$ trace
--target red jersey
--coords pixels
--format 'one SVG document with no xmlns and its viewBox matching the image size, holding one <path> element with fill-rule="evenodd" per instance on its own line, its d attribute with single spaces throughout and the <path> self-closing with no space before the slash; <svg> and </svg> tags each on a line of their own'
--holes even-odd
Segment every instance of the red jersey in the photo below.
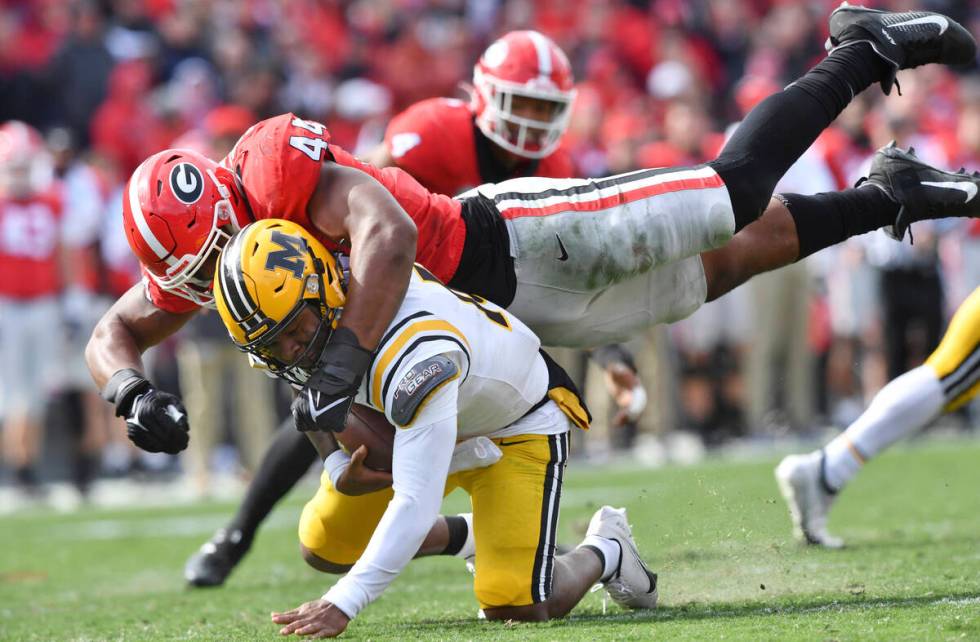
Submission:
<svg viewBox="0 0 980 642">
<path fill-rule="evenodd" d="M 482 173 L 473 112 L 464 101 L 446 98 L 433 98 L 416 103 L 392 119 L 386 131 L 385 144 L 396 165 L 410 174 L 420 183 L 433 192 L 455 195 L 487 182 L 496 182 L 522 176 L 534 176 L 556 178 L 568 178 L 574 176 L 574 165 L 568 152 L 561 148 L 545 158 L 520 164 L 505 176 L 486 174 L 486 167 Z"/>
<path fill-rule="evenodd" d="M 0 296 L 21 299 L 30 299 L 57 294 L 61 288 L 61 280 L 58 252 L 62 211 L 61 199 L 53 190 L 23 199 L 6 200 L 0 198 Z"/>
<path fill-rule="evenodd" d="M 258 122 L 245 133 L 222 163 L 234 171 L 238 177 L 250 211 L 238 211 L 239 225 L 251 223 L 249 215 L 255 219 L 279 218 L 293 221 L 307 229 L 330 250 L 348 252 L 349 248 L 340 246 L 324 236 L 311 224 L 307 206 L 318 185 L 322 162 L 333 162 L 365 172 L 381 183 L 411 217 L 418 229 L 418 243 L 416 260 L 445 282 L 449 281 L 457 268 L 464 244 L 466 229 L 461 214 L 461 203 L 447 196 L 429 192 L 407 173 L 397 168 L 379 169 L 357 159 L 341 148 L 329 143 L 329 134 L 321 123 L 301 119 L 290 113 Z M 190 311 L 197 307 L 194 303 L 159 288 L 153 280 L 145 278 L 149 299 L 159 308 L 176 313 Z"/>
</svg>

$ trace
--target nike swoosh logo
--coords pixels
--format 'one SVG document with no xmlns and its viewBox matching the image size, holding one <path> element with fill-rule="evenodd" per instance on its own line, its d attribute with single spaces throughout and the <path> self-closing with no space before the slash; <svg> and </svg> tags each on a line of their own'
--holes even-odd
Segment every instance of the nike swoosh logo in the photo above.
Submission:
<svg viewBox="0 0 980 642">
<path fill-rule="evenodd" d="M 961 191 L 966 194 L 966 199 L 964 202 L 969 202 L 976 196 L 978 189 L 976 185 L 970 182 L 935 182 L 921 181 L 921 185 L 949 189 L 953 189 Z"/>
<path fill-rule="evenodd" d="M 179 410 L 175 405 L 170 404 L 166 407 L 165 412 L 175 423 L 179 422 L 184 416 L 184 413 Z"/>
<path fill-rule="evenodd" d="M 942 35 L 948 28 L 949 24 L 947 19 L 942 16 L 937 15 L 933 16 L 925 16 L 886 26 L 888 29 L 904 26 L 909 26 L 927 24 L 932 24 L 938 26 L 940 30 L 938 35 Z"/>
<path fill-rule="evenodd" d="M 567 261 L 569 257 L 565 247 L 562 242 L 558 234 L 556 232 L 555 236 L 559 246 L 560 254 L 557 258 L 558 261 Z"/>
<path fill-rule="evenodd" d="M 310 399 L 310 412 L 311 416 L 314 421 L 320 416 L 328 411 L 332 408 L 347 400 L 350 397 L 343 397 L 329 404 L 321 409 L 316 407 L 316 403 L 313 398 L 313 390 L 309 391 Z M 319 392 L 317 396 L 319 397 Z"/>
</svg>

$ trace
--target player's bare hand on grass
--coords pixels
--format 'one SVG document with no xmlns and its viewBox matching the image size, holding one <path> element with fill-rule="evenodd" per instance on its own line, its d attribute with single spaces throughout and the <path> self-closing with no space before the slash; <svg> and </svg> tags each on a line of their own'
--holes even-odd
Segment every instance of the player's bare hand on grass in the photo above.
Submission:
<svg viewBox="0 0 980 642">
<path fill-rule="evenodd" d="M 293 610 L 281 613 L 272 613 L 271 618 L 274 623 L 285 625 L 280 630 L 280 635 L 289 635 L 293 634 L 315 638 L 337 637 L 345 631 L 350 620 L 341 610 L 326 600 L 319 599 L 308 602 Z"/>
<path fill-rule="evenodd" d="M 336 487 L 338 491 L 345 495 L 353 496 L 366 494 L 390 487 L 392 483 L 392 473 L 372 469 L 364 464 L 368 451 L 367 446 L 362 445 L 353 452 L 348 466 L 338 479 Z"/>
</svg>

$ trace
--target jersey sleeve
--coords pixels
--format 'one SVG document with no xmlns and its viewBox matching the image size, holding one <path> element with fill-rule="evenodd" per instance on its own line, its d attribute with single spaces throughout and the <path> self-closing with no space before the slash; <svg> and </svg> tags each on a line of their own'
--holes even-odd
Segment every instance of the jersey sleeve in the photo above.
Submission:
<svg viewBox="0 0 980 642">
<path fill-rule="evenodd" d="M 458 402 L 458 386 L 454 383 L 441 388 L 411 427 L 397 429 L 393 449 L 392 472 L 394 493 L 364 552 L 350 571 L 322 597 L 352 618 L 379 596 L 413 558 L 438 516 L 456 438 L 456 410 Z"/>
<path fill-rule="evenodd" d="M 452 361 L 456 368 L 459 381 L 465 380 L 469 370 L 470 356 L 469 341 L 456 326 L 429 313 L 422 312 L 403 320 L 398 328 L 382 341 L 366 381 L 365 402 L 385 413 L 387 419 L 395 425 L 405 425 L 397 420 L 402 418 L 394 415 L 395 396 L 406 377 L 412 370 L 436 355 L 444 355 Z"/>
<path fill-rule="evenodd" d="M 419 102 L 392 119 L 386 131 L 385 144 L 396 166 L 408 173 L 424 186 L 433 191 L 452 195 L 452 186 L 458 183 L 457 174 L 462 166 L 456 156 L 469 147 L 465 143 L 465 132 L 460 131 L 461 123 L 468 125 L 468 115 L 456 113 L 466 108 L 459 100 L 437 98 Z"/>
</svg>

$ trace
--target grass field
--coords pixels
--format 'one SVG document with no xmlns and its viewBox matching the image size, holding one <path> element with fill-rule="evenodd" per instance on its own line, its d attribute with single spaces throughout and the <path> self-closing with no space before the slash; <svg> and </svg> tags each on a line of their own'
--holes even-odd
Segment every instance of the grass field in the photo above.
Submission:
<svg viewBox="0 0 980 642">
<path fill-rule="evenodd" d="M 837 552 L 801 548 L 790 540 L 788 519 L 771 474 L 776 459 L 739 463 L 713 461 L 693 467 L 650 470 L 569 467 L 563 500 L 560 541 L 576 544 L 592 512 L 603 503 L 627 506 L 641 550 L 660 574 L 661 608 L 654 612 L 625 613 L 610 603 L 604 614 L 602 592 L 591 593 L 566 620 L 540 625 L 488 624 L 477 620 L 470 578 L 457 558 L 414 561 L 383 597 L 352 623 L 344 637 L 356 639 L 646 640 L 651 639 L 846 639 L 915 640 L 980 639 L 980 441 L 931 442 L 887 454 L 869 466 L 838 502 L 831 524 L 851 545 Z M 228 516 L 232 506 L 212 503 L 164 509 L 86 510 L 70 515 L 22 513 L 0 519 L 0 638 L 7 640 L 125 639 L 246 640 L 277 638 L 277 627 L 268 620 L 269 611 L 287 609 L 320 595 L 332 580 L 303 566 L 298 556 L 294 521 L 311 488 L 306 485 L 281 505 L 264 528 L 249 556 L 223 589 L 192 592 L 185 588 L 180 574 L 185 558 Z M 465 496 L 452 495 L 447 510 L 463 510 Z"/>
</svg>

